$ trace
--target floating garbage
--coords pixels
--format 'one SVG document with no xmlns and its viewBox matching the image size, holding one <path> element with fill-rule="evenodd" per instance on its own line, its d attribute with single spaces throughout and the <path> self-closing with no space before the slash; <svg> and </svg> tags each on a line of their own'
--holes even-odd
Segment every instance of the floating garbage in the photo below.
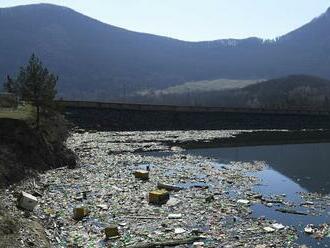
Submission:
<svg viewBox="0 0 330 248">
<path fill-rule="evenodd" d="M 250 203 L 250 201 L 248 200 L 243 199 L 239 199 L 238 201 L 237 199 L 237 203 L 244 204 L 246 205 Z"/>
<path fill-rule="evenodd" d="M 271 225 L 273 226 L 272 227 L 276 229 L 277 230 L 281 230 L 285 228 L 285 226 L 279 223 L 275 223 Z"/>
<path fill-rule="evenodd" d="M 139 179 L 144 180 L 149 180 L 149 171 L 147 170 L 138 170 L 134 172 L 134 176 Z"/>
<path fill-rule="evenodd" d="M 103 210 L 108 210 L 109 208 L 107 204 L 98 204 L 97 207 Z"/>
<path fill-rule="evenodd" d="M 179 191 L 184 189 L 184 188 L 179 186 L 167 184 L 162 183 L 158 183 L 157 186 L 158 189 L 164 189 L 168 191 Z"/>
<path fill-rule="evenodd" d="M 181 219 L 182 218 L 182 214 L 169 214 L 168 217 L 170 219 Z"/>
<path fill-rule="evenodd" d="M 313 206 L 314 204 L 314 202 L 310 201 L 306 201 L 300 204 L 302 206 Z"/>
<path fill-rule="evenodd" d="M 263 203 L 261 197 L 251 190 L 258 180 L 246 174 L 264 168 L 264 162 L 231 162 L 224 170 L 214 166 L 215 161 L 211 158 L 183 153 L 169 152 L 165 155 L 158 152 L 134 153 L 139 149 L 143 151 L 169 151 L 171 146 L 167 142 L 177 141 L 177 143 L 230 137 L 232 131 L 183 131 L 155 132 L 89 132 L 73 133 L 68 142 L 69 147 L 76 152 L 80 159 L 81 166 L 73 170 L 63 168 L 47 171 L 40 175 L 39 189 L 42 197 L 34 214 L 43 224 L 52 247 L 65 247 L 71 243 L 75 247 L 138 247 L 142 245 L 152 245 L 160 247 L 178 245 L 200 247 L 238 247 L 244 244 L 262 245 L 266 247 L 290 247 L 297 232 L 289 228 L 283 229 L 265 218 L 259 219 L 251 218 L 249 205 L 255 202 Z M 147 171 L 146 165 L 152 165 L 149 180 L 142 183 L 131 174 L 138 170 Z M 168 186 L 180 187 L 185 190 L 171 190 L 157 189 L 159 182 Z M 36 189 L 28 184 L 23 184 L 14 190 L 32 192 Z M 5 192 L 7 199 L 11 199 L 11 192 Z M 109 223 L 116 223 L 113 228 Z M 82 192 L 89 192 L 85 196 Z M 72 217 L 79 221 L 74 221 Z"/>
<path fill-rule="evenodd" d="M 186 230 L 182 228 L 175 228 L 174 233 L 177 234 L 181 234 L 186 232 Z"/>
<path fill-rule="evenodd" d="M 203 242 L 194 242 L 193 245 L 194 248 L 199 248 L 204 247 L 205 243 Z"/>
<path fill-rule="evenodd" d="M 167 201 L 166 205 L 170 207 L 173 207 L 181 203 L 181 202 L 178 198 L 172 197 Z"/>
<path fill-rule="evenodd" d="M 110 239 L 109 238 L 119 237 L 120 236 L 118 226 L 114 225 L 111 225 L 109 226 L 104 229 L 104 234 L 105 232 L 106 238 Z"/>
<path fill-rule="evenodd" d="M 160 205 L 164 204 L 168 201 L 170 197 L 169 192 L 163 189 L 159 189 L 161 190 L 156 190 L 149 192 L 149 203 L 152 204 Z"/>
<path fill-rule="evenodd" d="M 322 224 L 317 226 L 312 224 L 308 224 L 304 229 L 304 232 L 307 234 L 312 235 L 313 238 L 317 239 L 330 238 L 330 228 L 328 224 Z"/>
<path fill-rule="evenodd" d="M 33 211 L 36 206 L 37 206 L 38 202 L 37 198 L 34 196 L 30 194 L 25 192 L 21 192 L 18 198 L 18 207 L 29 211 Z"/>
<path fill-rule="evenodd" d="M 276 209 L 276 211 L 284 213 L 299 215 L 308 215 L 308 213 L 300 211 L 294 209 L 286 208 L 278 208 L 280 209 Z"/>
<path fill-rule="evenodd" d="M 304 228 L 304 232 L 308 234 L 313 234 L 314 232 L 314 225 L 308 225 Z"/>
<path fill-rule="evenodd" d="M 275 229 L 271 227 L 265 227 L 263 228 L 265 232 L 270 233 L 275 232 Z"/>
<path fill-rule="evenodd" d="M 81 220 L 85 217 L 89 215 L 89 211 L 86 208 L 82 207 L 76 207 L 78 208 L 74 208 L 73 211 L 73 218 L 76 220 Z"/>
</svg>

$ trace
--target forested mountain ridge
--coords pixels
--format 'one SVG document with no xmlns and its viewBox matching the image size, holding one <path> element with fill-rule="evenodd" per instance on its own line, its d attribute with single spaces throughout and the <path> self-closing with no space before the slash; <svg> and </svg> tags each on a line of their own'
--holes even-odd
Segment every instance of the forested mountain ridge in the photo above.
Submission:
<svg viewBox="0 0 330 248">
<path fill-rule="evenodd" d="M 255 83 L 241 88 L 209 91 L 182 92 L 178 93 L 162 91 L 158 94 L 147 94 L 134 96 L 130 101 L 134 102 L 160 104 L 187 105 L 206 106 L 228 107 L 249 108 L 287 109 L 297 109 L 330 110 L 330 80 L 308 75 L 292 75 L 286 77 L 278 78 Z"/>
<path fill-rule="evenodd" d="M 211 80 L 222 78 L 235 79 L 253 79 L 281 77 L 291 74 L 310 74 L 330 78 L 330 11 L 315 19 L 301 28 L 281 37 L 274 41 L 266 41 L 256 38 L 251 38 L 240 40 L 230 39 L 205 42 L 187 42 L 160 36 L 134 32 L 108 25 L 78 13 L 70 9 L 48 4 L 39 4 L 0 9 L 0 28 L 1 32 L 0 47 L 0 79 L 4 78 L 6 74 L 12 73 L 27 60 L 34 51 L 48 67 L 59 75 L 59 96 L 72 99 L 114 100 L 123 98 L 133 92 L 145 89 L 160 89 L 190 81 Z"/>
</svg>

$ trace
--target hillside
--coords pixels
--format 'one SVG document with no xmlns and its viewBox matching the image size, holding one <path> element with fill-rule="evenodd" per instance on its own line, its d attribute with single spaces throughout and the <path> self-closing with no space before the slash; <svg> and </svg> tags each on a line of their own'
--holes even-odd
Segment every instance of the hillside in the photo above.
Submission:
<svg viewBox="0 0 330 248">
<path fill-rule="evenodd" d="M 319 77 L 304 75 L 294 75 L 286 77 L 263 81 L 240 88 L 208 91 L 195 91 L 179 93 L 167 92 L 161 92 L 158 94 L 148 94 L 141 96 L 136 96 L 131 99 L 132 101 L 145 102 L 157 104 L 193 105 L 204 106 L 242 107 L 255 108 L 282 108 L 287 109 L 291 108 L 326 109 L 330 109 L 330 81 Z"/>
<path fill-rule="evenodd" d="M 309 108 L 330 108 L 330 81 L 328 80 L 316 77 L 304 75 L 294 75 L 283 78 L 275 79 L 248 86 L 240 90 L 235 90 L 233 93 L 237 95 L 241 95 L 245 104 L 251 107 L 272 107 L 295 108 L 293 107 L 302 108 L 304 107 Z"/>
<path fill-rule="evenodd" d="M 191 81 L 212 80 L 224 78 L 233 79 L 256 80 L 262 78 L 269 78 L 280 77 L 291 74 L 310 74 L 330 78 L 330 34 L 329 30 L 330 22 L 330 10 L 301 28 L 279 38 L 275 41 L 266 41 L 256 38 L 250 38 L 242 40 L 235 40 L 231 39 L 206 42 L 187 42 L 154 35 L 134 32 L 108 25 L 95 20 L 67 8 L 46 4 L 39 4 L 0 9 L 0 28 L 1 32 L 0 49 L 0 78 L 4 78 L 7 73 L 12 73 L 25 62 L 32 52 L 36 53 L 49 68 L 60 76 L 59 89 L 60 96 L 72 99 L 96 99 L 101 100 L 122 99 L 130 93 L 147 89 L 161 89 Z"/>
</svg>

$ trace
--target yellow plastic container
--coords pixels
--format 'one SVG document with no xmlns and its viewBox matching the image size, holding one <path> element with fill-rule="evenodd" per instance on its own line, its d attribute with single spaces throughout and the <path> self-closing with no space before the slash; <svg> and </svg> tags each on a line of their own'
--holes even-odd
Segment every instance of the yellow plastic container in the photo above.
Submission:
<svg viewBox="0 0 330 248">
<path fill-rule="evenodd" d="M 159 189 L 161 190 L 156 190 L 149 192 L 149 202 L 150 204 L 154 204 L 159 205 L 164 204 L 168 201 L 170 196 L 168 191 L 167 191 L 163 189 Z"/>
<path fill-rule="evenodd" d="M 114 225 L 113 225 L 106 227 L 104 230 L 106 237 L 107 238 L 112 238 L 120 236 L 118 226 Z"/>
<path fill-rule="evenodd" d="M 73 213 L 74 219 L 77 220 L 81 220 L 85 217 L 88 216 L 89 212 L 86 208 L 82 207 L 77 207 L 79 208 L 74 208 Z"/>
<path fill-rule="evenodd" d="M 139 179 L 144 180 L 149 180 L 149 171 L 142 170 L 138 170 L 134 172 L 134 176 Z"/>
</svg>

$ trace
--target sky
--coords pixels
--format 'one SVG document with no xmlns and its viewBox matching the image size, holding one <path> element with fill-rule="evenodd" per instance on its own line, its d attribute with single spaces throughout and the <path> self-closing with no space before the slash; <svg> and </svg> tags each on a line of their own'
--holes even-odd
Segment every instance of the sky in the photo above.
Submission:
<svg viewBox="0 0 330 248">
<path fill-rule="evenodd" d="M 196 41 L 213 40 L 227 38 L 237 38 L 258 37 L 266 39 L 271 39 L 285 34 L 305 24 L 325 12 L 330 5 L 330 0 L 44 0 L 43 3 L 50 3 L 69 7 L 79 12 L 109 24 L 135 31 L 156 34 L 189 41 Z M 0 0 L 0 7 L 6 7 L 36 3 L 40 3 L 40 0 Z"/>
</svg>

